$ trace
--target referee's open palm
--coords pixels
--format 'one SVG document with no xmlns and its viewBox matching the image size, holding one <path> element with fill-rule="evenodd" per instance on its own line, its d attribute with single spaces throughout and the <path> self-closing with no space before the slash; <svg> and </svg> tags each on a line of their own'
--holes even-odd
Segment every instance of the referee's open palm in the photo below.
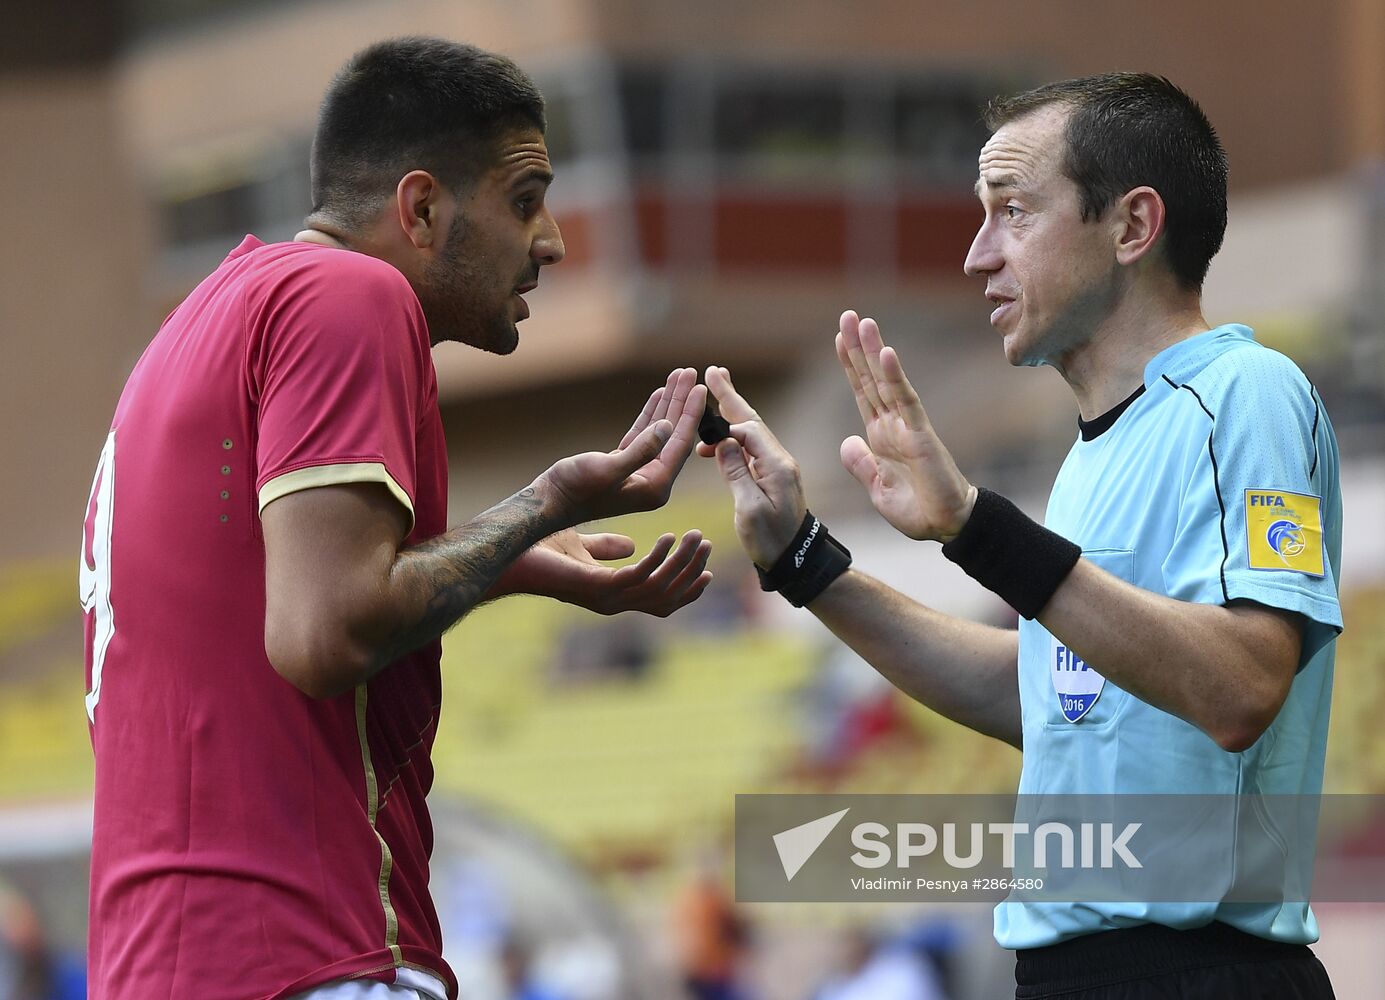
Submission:
<svg viewBox="0 0 1385 1000">
<path fill-rule="evenodd" d="M 893 348 L 884 345 L 877 323 L 849 311 L 843 313 L 835 343 L 838 357 L 849 380 L 866 430 L 866 437 L 852 436 L 843 441 L 840 454 L 844 466 L 867 490 L 876 509 L 893 526 L 911 538 L 947 541 L 962 530 L 974 501 L 975 489 L 962 475 L 932 427 L 918 395 L 910 383 Z"/>
</svg>

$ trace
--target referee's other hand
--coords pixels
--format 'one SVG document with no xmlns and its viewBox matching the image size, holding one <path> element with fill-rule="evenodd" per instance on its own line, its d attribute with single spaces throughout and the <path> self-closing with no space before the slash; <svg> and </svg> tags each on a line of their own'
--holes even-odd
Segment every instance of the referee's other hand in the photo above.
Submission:
<svg viewBox="0 0 1385 1000">
<path fill-rule="evenodd" d="M 877 322 L 848 310 L 842 314 L 835 343 L 838 359 L 849 382 L 864 425 L 865 437 L 854 435 L 842 441 L 840 455 L 843 465 L 867 491 L 876 510 L 895 528 L 912 539 L 948 541 L 959 533 L 971 514 L 977 494 L 976 488 L 963 476 L 933 428 L 917 392 L 908 380 L 896 351 L 884 344 Z"/>
</svg>

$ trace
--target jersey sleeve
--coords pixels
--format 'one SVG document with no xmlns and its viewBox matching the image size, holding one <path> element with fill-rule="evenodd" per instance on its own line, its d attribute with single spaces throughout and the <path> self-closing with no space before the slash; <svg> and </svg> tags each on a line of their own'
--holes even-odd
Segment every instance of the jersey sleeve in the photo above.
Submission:
<svg viewBox="0 0 1385 1000">
<path fill-rule="evenodd" d="M 412 531 L 417 470 L 416 433 L 424 400 L 428 342 L 422 310 L 402 275 L 373 260 L 340 258 L 334 255 L 288 275 L 258 307 L 252 307 L 250 377 L 258 404 L 256 457 L 258 510 L 288 493 L 328 485 L 367 482 L 381 483 L 408 512 Z"/>
<path fill-rule="evenodd" d="M 1231 352 L 1178 390 L 1191 396 L 1185 402 L 1202 410 L 1204 442 L 1194 449 L 1179 502 L 1175 540 L 1162 568 L 1168 595 L 1179 599 L 1220 605 L 1243 599 L 1302 614 L 1307 620 L 1300 667 L 1343 628 L 1335 578 L 1337 556 L 1328 540 L 1341 535 L 1335 448 L 1311 384 L 1286 357 L 1261 348 Z"/>
</svg>

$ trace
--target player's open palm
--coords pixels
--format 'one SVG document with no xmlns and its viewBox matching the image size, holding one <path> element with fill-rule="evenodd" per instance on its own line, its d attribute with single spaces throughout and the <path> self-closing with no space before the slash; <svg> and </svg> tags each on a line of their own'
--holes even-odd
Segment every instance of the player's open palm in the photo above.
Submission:
<svg viewBox="0 0 1385 1000">
<path fill-rule="evenodd" d="M 853 435 L 841 443 L 841 458 L 845 467 L 867 490 L 876 509 L 893 526 L 911 538 L 946 541 L 957 534 L 969 516 L 976 490 L 961 474 L 951 456 L 934 431 L 916 391 L 909 382 L 895 351 L 884 344 L 874 319 L 859 319 L 854 311 L 843 313 L 835 349 L 848 379 L 865 426 L 865 438 Z"/>
<path fill-rule="evenodd" d="M 667 502 L 675 479 L 692 451 L 697 427 L 705 405 L 706 388 L 697 384 L 695 369 L 685 368 L 672 371 L 664 387 L 656 389 L 616 450 L 609 452 L 588 452 L 562 459 L 545 472 L 543 478 L 563 496 L 574 524 L 606 517 L 655 509 Z"/>
<path fill-rule="evenodd" d="M 569 527 L 548 537 L 528 549 L 501 579 L 493 593 L 517 592 L 544 595 L 606 616 L 632 610 L 663 618 L 698 598 L 713 578 L 706 568 L 712 545 L 696 530 L 686 532 L 680 541 L 672 534 L 662 535 L 638 562 L 618 567 L 606 565 L 607 561 L 625 559 L 637 552 L 635 543 L 624 535 L 608 533 L 582 534 Z"/>
</svg>

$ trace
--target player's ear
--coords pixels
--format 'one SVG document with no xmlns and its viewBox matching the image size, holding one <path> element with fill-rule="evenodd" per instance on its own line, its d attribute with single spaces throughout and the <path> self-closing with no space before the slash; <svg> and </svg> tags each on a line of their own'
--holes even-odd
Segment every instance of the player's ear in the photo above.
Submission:
<svg viewBox="0 0 1385 1000">
<path fill-rule="evenodd" d="M 438 245 L 444 240 L 443 203 L 446 197 L 446 190 L 432 174 L 422 170 L 414 170 L 405 175 L 397 185 L 395 199 L 400 224 L 403 231 L 416 248 L 424 249 Z"/>
<path fill-rule="evenodd" d="M 1151 187 L 1144 186 L 1131 189 L 1117 203 L 1111 218 L 1114 230 L 1116 261 L 1123 266 L 1134 264 L 1148 254 L 1165 228 L 1165 206 L 1161 196 Z"/>
</svg>

